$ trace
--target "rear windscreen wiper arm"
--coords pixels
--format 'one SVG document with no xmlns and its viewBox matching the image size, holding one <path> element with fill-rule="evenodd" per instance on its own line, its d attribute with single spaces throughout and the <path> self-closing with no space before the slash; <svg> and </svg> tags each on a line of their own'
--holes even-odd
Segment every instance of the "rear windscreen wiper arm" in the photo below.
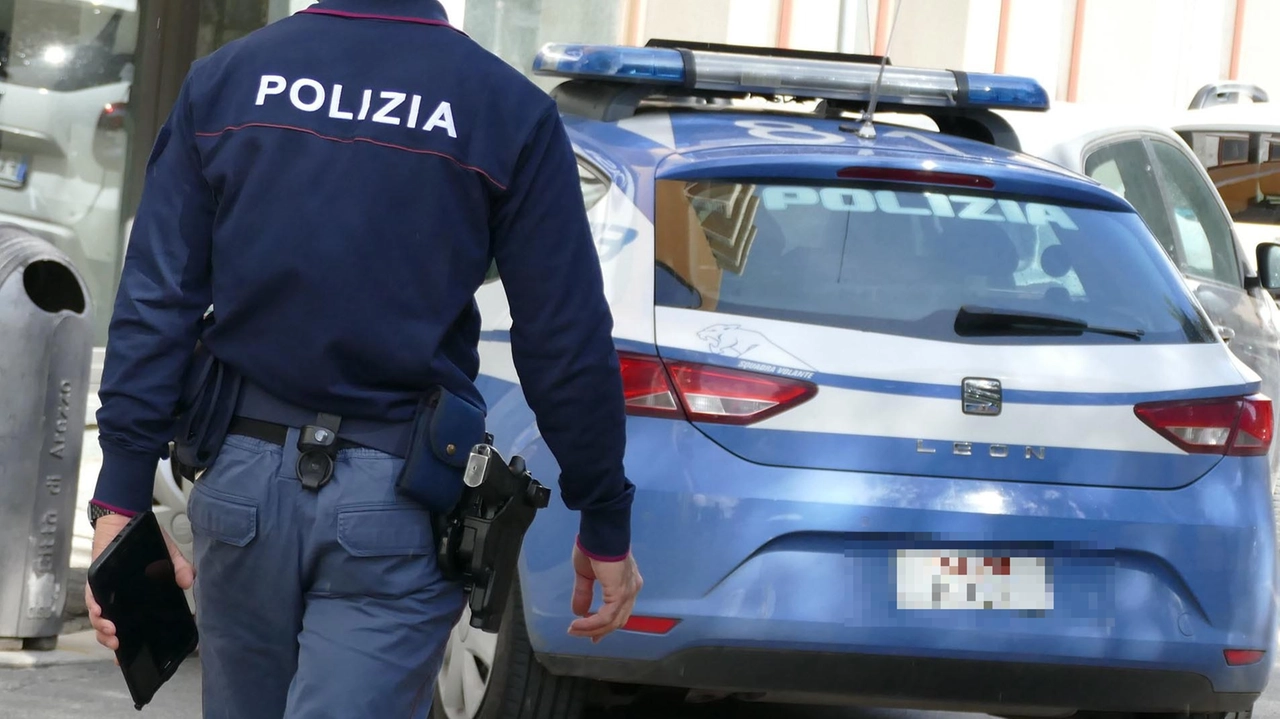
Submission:
<svg viewBox="0 0 1280 719">
<path fill-rule="evenodd" d="M 957 313 L 954 326 L 956 333 L 961 336 L 1059 334 L 1072 334 L 1095 333 L 1138 339 L 1146 335 L 1142 329 L 1127 329 L 1093 326 L 1083 321 L 1066 317 L 971 306 L 963 306 Z"/>
</svg>

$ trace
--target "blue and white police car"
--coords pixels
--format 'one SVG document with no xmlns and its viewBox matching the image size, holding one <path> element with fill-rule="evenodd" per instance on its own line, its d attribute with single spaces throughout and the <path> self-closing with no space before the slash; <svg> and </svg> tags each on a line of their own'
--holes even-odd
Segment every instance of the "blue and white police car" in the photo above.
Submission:
<svg viewBox="0 0 1280 719">
<path fill-rule="evenodd" d="M 633 548 L 647 581 L 628 626 L 597 645 L 568 636 L 575 516 L 557 503 L 541 513 L 526 538 L 516 593 L 498 637 L 457 625 L 438 682 L 435 716 L 451 718 L 579 717 L 587 697 L 617 699 L 651 686 L 687 692 L 690 698 L 962 708 L 1007 716 L 1105 712 L 1247 714 L 1267 682 L 1276 635 L 1276 557 L 1266 454 L 1272 441 L 1272 405 L 1254 373 L 1232 355 L 1142 218 L 1120 196 L 1090 179 L 1018 153 L 1016 136 L 994 110 L 1044 110 L 1048 94 L 1031 79 L 880 65 L 872 58 L 656 41 L 643 48 L 549 44 L 535 60 L 534 71 L 567 80 L 553 90 L 574 143 L 615 324 L 630 417 L 626 467 L 636 486 Z M 553 482 L 559 471 L 524 400 L 507 341 L 511 313 L 495 275 L 477 294 L 483 317 L 481 386 L 501 452 L 525 457 L 534 475 Z M 864 121 L 871 92 L 880 110 L 929 116 L 941 132 Z"/>
</svg>

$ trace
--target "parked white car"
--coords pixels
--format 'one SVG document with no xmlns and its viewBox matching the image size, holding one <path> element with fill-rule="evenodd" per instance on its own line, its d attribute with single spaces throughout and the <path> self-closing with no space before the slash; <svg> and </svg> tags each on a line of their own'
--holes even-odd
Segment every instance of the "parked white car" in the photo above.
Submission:
<svg viewBox="0 0 1280 719">
<path fill-rule="evenodd" d="M 95 342 L 104 343 L 120 258 L 121 196 L 128 144 L 127 114 L 138 22 L 136 0 L 11 0 L 0 14 L 0 222 L 15 224 L 55 245 L 67 255 L 85 279 L 97 317 Z"/>
<path fill-rule="evenodd" d="M 1056 102 L 1047 113 L 1000 112 L 1018 138 L 1022 151 L 1090 177 L 1123 196 L 1136 208 L 1182 273 L 1188 285 L 1239 359 L 1262 377 L 1262 393 L 1280 398 L 1280 309 L 1257 275 L 1256 242 L 1275 241 L 1280 232 L 1245 240 L 1229 206 L 1218 193 L 1210 173 L 1189 145 L 1159 113 Z M 1270 458 L 1274 488 L 1280 468 L 1280 446 L 1272 446 Z M 1211 110 L 1195 110 L 1207 118 Z"/>
<path fill-rule="evenodd" d="M 1257 86 L 1232 83 L 1206 85 L 1198 92 L 1189 109 L 1172 116 L 1170 125 L 1188 144 L 1205 167 L 1233 220 L 1248 262 L 1255 262 L 1253 250 L 1259 242 L 1273 242 L 1280 238 L 1280 106 L 1270 102 L 1267 93 Z M 1246 94 L 1252 102 L 1241 102 Z"/>
</svg>

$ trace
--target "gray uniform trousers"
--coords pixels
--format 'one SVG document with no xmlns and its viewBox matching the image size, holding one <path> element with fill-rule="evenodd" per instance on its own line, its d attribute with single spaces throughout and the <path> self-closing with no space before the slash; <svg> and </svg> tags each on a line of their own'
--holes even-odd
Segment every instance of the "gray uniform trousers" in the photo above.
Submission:
<svg viewBox="0 0 1280 719">
<path fill-rule="evenodd" d="M 465 597 L 460 584 L 443 580 L 437 566 L 429 514 L 410 500 L 398 496 L 393 485 L 403 460 L 371 449 L 353 448 L 339 453 L 331 482 L 315 493 L 304 488 L 296 477 L 298 429 L 291 429 L 283 447 L 255 438 L 230 435 L 214 465 L 196 481 L 188 507 L 194 537 L 195 593 L 203 678 L 203 716 L 212 719 L 424 718 L 428 715 L 449 632 L 461 615 Z"/>
</svg>

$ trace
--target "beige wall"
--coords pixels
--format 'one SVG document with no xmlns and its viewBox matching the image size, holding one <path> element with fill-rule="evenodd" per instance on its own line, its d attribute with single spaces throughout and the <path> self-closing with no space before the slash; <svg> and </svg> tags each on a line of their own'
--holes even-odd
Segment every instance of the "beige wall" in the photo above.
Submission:
<svg viewBox="0 0 1280 719">
<path fill-rule="evenodd" d="M 908 0 L 895 3 L 888 20 L 892 29 L 888 54 L 894 64 L 959 69 L 966 69 L 966 49 L 971 42 L 970 21 L 972 0 Z M 905 3 L 905 11 L 897 15 Z"/>
<path fill-rule="evenodd" d="M 1233 21 L 1234 0 L 1124 0 L 1120 2 L 1091 2 L 1085 17 L 1079 76 L 1079 101 L 1149 105 L 1173 108 L 1186 105 L 1199 87 L 1226 76 L 1231 38 L 1221 30 Z"/>
<path fill-rule="evenodd" d="M 1017 2 L 1010 6 L 1004 72 L 1036 77 L 1052 97 L 1062 99 L 1066 98 L 1070 67 L 1069 62 L 1074 26 L 1075 0 L 1042 0 L 1033 4 Z M 998 14 L 995 23 L 998 31 Z"/>
<path fill-rule="evenodd" d="M 1280 102 L 1280 44 L 1275 37 L 1275 28 L 1280 26 L 1280 3 L 1275 0 L 1251 0 L 1247 5 L 1242 41 L 1246 50 L 1242 55 L 1240 63 L 1240 76 L 1242 80 L 1254 82 L 1268 89 L 1272 102 Z"/>
<path fill-rule="evenodd" d="M 719 43 L 728 42 L 729 27 L 733 20 L 733 0 L 697 0 L 693 2 L 678 0 L 647 0 L 642 7 L 643 29 L 640 39 L 641 44 L 652 38 L 676 39 Z M 735 28 L 740 35 L 750 35 L 746 28 Z M 739 38 L 737 42 L 745 42 Z"/>
<path fill-rule="evenodd" d="M 839 25 L 840 4 L 839 0 L 793 0 L 793 6 L 790 37 L 792 47 L 796 48 L 828 51 L 837 48 L 839 44 Z"/>
</svg>

